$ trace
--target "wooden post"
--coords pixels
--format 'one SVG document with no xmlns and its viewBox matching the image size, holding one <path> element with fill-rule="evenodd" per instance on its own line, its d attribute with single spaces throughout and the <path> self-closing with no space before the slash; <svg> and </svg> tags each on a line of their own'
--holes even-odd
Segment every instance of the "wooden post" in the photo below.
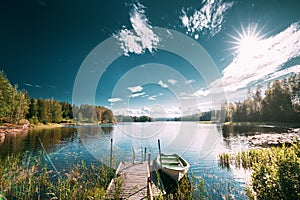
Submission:
<svg viewBox="0 0 300 200">
<path fill-rule="evenodd" d="M 110 155 L 110 169 L 112 169 L 112 158 L 113 144 L 113 140 L 111 137 L 111 142 Z"/>
<path fill-rule="evenodd" d="M 146 157 L 147 153 L 146 155 L 147 149 L 145 146 L 144 153 L 144 161 L 146 161 Z"/>
<path fill-rule="evenodd" d="M 161 152 L 160 139 L 158 139 L 158 146 L 159 150 L 160 164 L 162 170 L 162 165 L 161 156 Z"/>
<path fill-rule="evenodd" d="M 152 187 L 152 172 L 151 159 L 150 161 L 151 157 L 151 153 L 149 151 L 148 156 L 148 162 L 150 177 L 150 183 Z"/>
<path fill-rule="evenodd" d="M 144 155 L 143 151 L 143 147 L 141 147 L 141 164 L 143 161 L 143 155 Z"/>
</svg>

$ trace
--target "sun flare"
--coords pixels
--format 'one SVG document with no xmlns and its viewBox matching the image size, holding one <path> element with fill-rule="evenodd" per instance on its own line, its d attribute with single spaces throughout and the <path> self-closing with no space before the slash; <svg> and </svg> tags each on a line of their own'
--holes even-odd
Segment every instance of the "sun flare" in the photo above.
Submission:
<svg viewBox="0 0 300 200">
<path fill-rule="evenodd" d="M 259 47 L 260 39 L 261 41 L 263 37 L 264 36 L 260 34 L 260 30 L 257 30 L 257 26 L 248 26 L 247 28 L 243 27 L 241 32 L 237 31 L 237 35 L 239 36 L 231 36 L 234 40 L 233 45 L 234 45 L 232 49 L 239 55 L 251 55 L 255 53 Z"/>
</svg>

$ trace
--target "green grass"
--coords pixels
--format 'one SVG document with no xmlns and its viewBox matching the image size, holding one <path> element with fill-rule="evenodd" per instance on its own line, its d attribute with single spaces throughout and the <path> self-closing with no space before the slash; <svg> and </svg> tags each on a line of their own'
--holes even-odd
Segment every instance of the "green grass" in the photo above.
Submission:
<svg viewBox="0 0 300 200">
<path fill-rule="evenodd" d="M 110 180 L 110 170 L 106 167 L 98 163 L 87 166 L 84 162 L 76 164 L 73 169 L 66 173 L 62 173 L 58 174 L 52 170 L 49 170 L 43 159 L 43 154 L 41 153 L 37 156 L 32 157 L 27 153 L 24 154 L 7 156 L 7 157 L 0 160 L 0 199 L 18 199 L 22 200 L 41 199 L 45 198 L 49 199 L 68 199 L 72 200 L 81 199 L 105 199 L 106 192 L 106 188 Z"/>
<path fill-rule="evenodd" d="M 246 191 L 250 199 L 300 199 L 300 144 L 298 143 L 290 146 L 274 147 L 263 149 L 253 149 L 232 154 L 224 153 L 219 155 L 219 161 L 221 166 L 229 168 L 232 166 L 239 167 L 252 170 L 251 179 L 251 185 Z"/>
</svg>

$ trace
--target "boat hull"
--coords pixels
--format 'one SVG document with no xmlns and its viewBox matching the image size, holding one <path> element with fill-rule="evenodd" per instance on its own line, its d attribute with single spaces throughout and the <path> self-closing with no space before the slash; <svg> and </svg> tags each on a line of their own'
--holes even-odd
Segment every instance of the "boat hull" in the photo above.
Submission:
<svg viewBox="0 0 300 200">
<path fill-rule="evenodd" d="M 176 182 L 178 183 L 184 176 L 188 171 L 190 166 L 188 162 L 177 154 L 168 154 L 170 155 L 165 154 L 161 154 L 161 159 L 159 154 L 153 162 L 154 169 L 159 170 L 160 170 L 169 176 Z"/>
</svg>

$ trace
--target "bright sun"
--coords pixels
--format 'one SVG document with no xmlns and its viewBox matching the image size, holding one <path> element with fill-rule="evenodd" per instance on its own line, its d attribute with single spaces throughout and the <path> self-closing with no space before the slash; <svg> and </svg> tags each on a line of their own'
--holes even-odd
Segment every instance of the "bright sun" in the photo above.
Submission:
<svg viewBox="0 0 300 200">
<path fill-rule="evenodd" d="M 237 31 L 238 36 L 231 36 L 235 41 L 231 43 L 235 44 L 233 48 L 237 54 L 241 56 L 246 55 L 252 55 L 256 52 L 259 47 L 259 43 L 263 36 L 260 36 L 260 31 L 257 31 L 257 26 L 251 27 L 250 26 L 246 28 L 242 27 L 242 32 L 239 32 Z"/>
<path fill-rule="evenodd" d="M 259 41 L 260 40 L 256 37 L 251 36 L 248 36 L 241 38 L 239 42 L 238 40 L 238 44 L 237 48 L 239 53 L 242 54 L 247 53 L 251 53 L 255 52 L 256 49 Z"/>
</svg>

